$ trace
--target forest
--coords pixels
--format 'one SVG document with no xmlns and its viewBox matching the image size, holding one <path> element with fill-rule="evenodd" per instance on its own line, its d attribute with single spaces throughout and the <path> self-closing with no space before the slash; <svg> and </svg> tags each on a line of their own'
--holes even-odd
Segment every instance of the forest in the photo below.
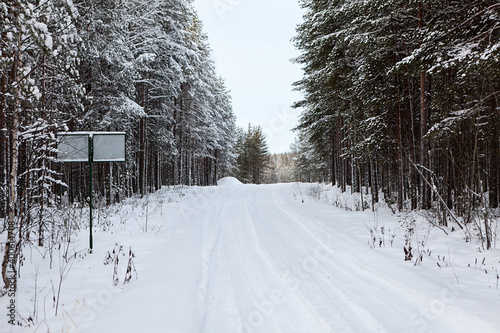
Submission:
<svg viewBox="0 0 500 333">
<path fill-rule="evenodd" d="M 494 223 L 499 214 L 500 183 L 500 4 L 495 0 L 413 0 L 299 0 L 305 14 L 293 42 L 301 54 L 294 61 L 303 67 L 303 78 L 293 85 L 304 97 L 293 106 L 302 110 L 296 131 L 298 138 L 287 154 L 270 154 L 261 127 L 249 125 L 248 129 L 237 129 L 230 94 L 223 79 L 217 73 L 206 34 L 191 0 L 33 0 L 27 1 L 1 0 L 0 5 L 0 185 L 0 234 L 7 234 L 2 265 L 2 279 L 8 289 L 7 271 L 22 263 L 22 247 L 27 244 L 50 248 L 57 244 L 54 234 L 61 222 L 62 206 L 87 206 L 89 195 L 89 166 L 85 163 L 61 163 L 57 158 L 58 134 L 77 131 L 126 132 L 127 161 L 122 163 L 95 163 L 92 173 L 95 205 L 102 207 L 135 195 L 141 197 L 168 185 L 215 185 L 219 178 L 232 174 L 245 183 L 308 182 L 330 182 L 345 191 L 370 195 L 373 209 L 382 201 L 395 210 L 425 210 L 434 217 L 430 221 L 440 228 L 453 221 L 459 228 L 474 229 L 489 250 L 495 236 Z"/>
<path fill-rule="evenodd" d="M 292 106 L 301 112 L 289 152 L 276 154 L 270 150 L 261 123 L 238 128 L 230 90 L 217 70 L 207 34 L 191 0 L 0 0 L 0 231 L 2 332 L 7 323 L 32 331 L 215 332 L 299 332 L 376 331 L 449 332 L 494 331 L 498 328 L 500 185 L 500 3 L 496 0 L 298 0 L 304 15 L 291 42 L 299 52 L 292 62 L 302 67 L 302 75 L 289 87 L 302 93 Z M 69 132 L 125 132 L 125 162 L 62 162 L 59 141 Z M 242 11 L 258 1 L 212 1 L 213 9 L 221 11 L 221 4 Z M 252 67 L 235 56 L 240 66 Z"/>
<path fill-rule="evenodd" d="M 345 190 L 359 192 L 363 189 L 372 195 L 374 203 L 378 202 L 380 193 L 386 202 L 396 204 L 398 211 L 423 209 L 433 213 L 436 225 L 446 226 L 450 220 L 463 229 L 474 224 L 487 247 L 491 247 L 493 220 L 498 213 L 500 190 L 500 5 L 497 0 L 464 1 L 443 0 L 401 1 L 397 0 L 345 1 L 301 0 L 301 6 L 305 11 L 304 22 L 298 26 L 294 43 L 301 53 L 294 61 L 303 66 L 304 76 L 294 85 L 305 97 L 293 106 L 304 108 L 297 128 L 299 139 L 295 145 L 298 166 L 310 181 L 330 181 Z"/>
<path fill-rule="evenodd" d="M 52 208 L 64 204 L 85 204 L 89 194 L 88 163 L 60 163 L 57 159 L 57 134 L 76 131 L 98 131 L 125 132 L 127 136 L 127 161 L 123 163 L 93 163 L 94 201 L 98 206 L 113 203 L 135 194 L 142 196 L 165 185 L 212 185 L 230 169 L 234 159 L 232 149 L 235 139 L 235 121 L 229 93 L 222 78 L 217 75 L 207 38 L 202 29 L 202 24 L 190 0 L 115 1 L 75 0 L 21 1 L 0 1 L 0 168 L 0 216 L 3 220 L 0 232 L 7 232 L 9 241 L 6 245 L 2 269 L 4 283 L 9 286 L 6 276 L 9 250 L 19 257 L 22 245 L 29 242 L 44 247 L 50 240 L 46 236 L 54 227 Z"/>
</svg>

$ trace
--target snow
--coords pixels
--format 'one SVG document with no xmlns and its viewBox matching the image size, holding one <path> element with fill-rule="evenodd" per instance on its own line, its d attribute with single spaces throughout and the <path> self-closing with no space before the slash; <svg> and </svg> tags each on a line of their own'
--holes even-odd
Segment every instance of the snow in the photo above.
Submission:
<svg viewBox="0 0 500 333">
<path fill-rule="evenodd" d="M 52 50 L 53 46 L 53 41 L 52 36 L 48 35 L 50 34 L 45 34 L 45 39 L 44 43 L 46 47 L 48 50 Z"/>
<path fill-rule="evenodd" d="M 239 186 L 243 184 L 240 181 L 233 177 L 223 177 L 225 178 L 221 178 L 217 183 L 218 186 L 230 187 Z"/>
<path fill-rule="evenodd" d="M 73 259 L 62 256 L 65 246 L 53 253 L 53 270 L 48 269 L 49 254 L 38 248 L 24 251 L 25 262 L 22 268 L 16 307 L 25 320 L 31 315 L 37 324 L 30 328 L 12 328 L 11 332 L 131 332 L 213 333 L 240 332 L 286 333 L 301 332 L 500 332 L 500 293 L 497 276 L 500 265 L 500 252 L 497 248 L 484 253 L 477 242 L 465 243 L 463 231 L 431 229 L 418 214 L 393 215 L 387 207 L 379 206 L 377 212 L 359 211 L 361 196 L 342 193 L 333 187 L 312 184 L 242 185 L 237 179 L 228 177 L 220 180 L 217 187 L 181 187 L 167 188 L 141 199 L 136 198 L 95 213 L 94 253 L 84 251 L 88 243 L 85 216 L 71 217 L 75 221 L 82 221 L 82 231 L 70 242 L 76 252 Z M 423 261 L 415 267 L 414 261 L 404 261 L 403 248 L 409 225 L 414 231 L 412 238 L 415 254 L 423 253 Z M 117 267 L 118 285 L 113 284 L 113 264 L 104 265 L 104 257 L 114 249 L 120 259 Z M 56 318 L 53 299 L 57 293 L 61 272 L 68 272 L 61 284 L 60 308 Z M 137 274 L 133 272 L 131 281 L 124 284 L 127 263 L 132 258 Z M 1 297 L 0 308 L 6 309 L 8 298 Z M 7 328 L 5 316 L 1 316 L 0 328 Z"/>
</svg>

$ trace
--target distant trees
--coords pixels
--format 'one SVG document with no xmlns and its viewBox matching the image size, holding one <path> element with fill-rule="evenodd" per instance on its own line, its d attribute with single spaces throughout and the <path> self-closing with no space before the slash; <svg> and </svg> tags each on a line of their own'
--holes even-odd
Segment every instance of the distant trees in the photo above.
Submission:
<svg viewBox="0 0 500 333">
<path fill-rule="evenodd" d="M 450 209 L 454 209 L 467 219 L 471 220 L 471 208 L 484 207 L 497 208 L 499 199 L 499 184 L 500 64 L 500 6 L 496 0 L 468 1 L 335 1 L 302 0 L 301 5 L 306 11 L 304 22 L 298 28 L 294 43 L 303 53 L 295 60 L 304 67 L 304 78 L 295 84 L 305 97 L 295 105 L 305 109 L 299 124 L 301 158 L 309 159 L 316 168 L 327 169 L 331 180 L 345 190 L 349 184 L 353 191 L 360 191 L 362 186 L 371 188 L 376 202 L 379 189 L 402 210 L 405 205 L 411 208 L 432 208 L 439 212 L 440 223 L 446 224 Z"/>
<path fill-rule="evenodd" d="M 291 146 L 291 154 L 293 161 L 294 181 L 307 182 L 327 182 L 329 179 L 329 164 L 319 155 L 315 151 L 303 137 L 299 139 L 295 139 L 295 141 Z"/>
<path fill-rule="evenodd" d="M 264 173 L 263 178 L 263 183 L 269 184 L 282 183 L 287 183 L 294 182 L 299 180 L 296 173 L 296 158 L 295 154 L 291 153 L 282 153 L 278 154 L 269 154 L 268 159 L 267 167 Z"/>
<path fill-rule="evenodd" d="M 259 184 L 263 182 L 263 178 L 268 162 L 269 153 L 265 137 L 260 126 L 252 126 L 250 123 L 247 130 L 238 129 L 238 133 L 235 147 L 236 155 L 236 175 L 239 180 L 245 183 L 250 183 Z"/>
<path fill-rule="evenodd" d="M 93 176 L 96 201 L 103 204 L 111 203 L 136 193 L 144 195 L 167 184 L 210 185 L 230 170 L 234 163 L 235 120 L 229 94 L 211 59 L 209 46 L 200 21 L 189 0 L 118 1 L 52 0 L 42 2 L 2 0 L 0 5 L 0 217 L 5 221 L 0 227 L 0 232 L 7 232 L 9 241 L 4 254 L 13 249 L 18 256 L 24 243 L 35 240 L 40 247 L 46 245 L 44 234 L 51 231 L 48 210 L 58 206 L 63 196 L 71 203 L 84 203 L 88 195 L 88 169 L 85 163 L 60 164 L 56 160 L 57 133 L 68 131 L 123 131 L 127 133 L 127 163 L 96 163 Z M 9 286 L 6 278 L 7 258 L 5 254 L 2 269 L 4 284 Z"/>
</svg>

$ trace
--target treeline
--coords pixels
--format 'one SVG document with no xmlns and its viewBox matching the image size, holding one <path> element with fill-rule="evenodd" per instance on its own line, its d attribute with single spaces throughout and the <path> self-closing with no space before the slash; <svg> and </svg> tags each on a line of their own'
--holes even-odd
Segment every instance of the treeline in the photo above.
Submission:
<svg viewBox="0 0 500 333">
<path fill-rule="evenodd" d="M 88 196 L 88 166 L 84 163 L 58 163 L 56 159 L 57 133 L 72 131 L 122 131 L 127 133 L 127 163 L 94 163 L 94 185 L 96 202 L 111 203 L 136 193 L 143 195 L 166 184 L 211 185 L 235 164 L 232 149 L 235 139 L 235 121 L 229 95 L 221 78 L 217 76 L 210 54 L 210 49 L 200 21 L 189 0 L 124 0 L 120 1 L 72 0 L 23 1 L 5 0 L 0 2 L 0 217 L 4 219 L 1 232 L 9 229 L 9 239 L 17 239 L 17 253 L 22 242 L 31 237 L 43 245 L 43 234 L 48 227 L 46 208 L 59 204 L 62 197 L 71 203 L 78 202 L 83 204 Z"/>
<path fill-rule="evenodd" d="M 281 153 L 277 154 L 272 154 L 268 155 L 267 167 L 264 171 L 263 176 L 263 183 L 269 184 L 284 183 L 288 183 L 300 181 L 305 182 L 307 181 L 305 176 L 300 174 L 300 170 L 297 169 L 296 164 L 296 155 L 292 153 Z"/>
<path fill-rule="evenodd" d="M 469 223 L 475 208 L 497 208 L 499 203 L 500 173 L 500 5 L 497 0 L 465 1 L 402 1 L 398 0 L 342 1 L 302 0 L 301 5 L 305 10 L 304 21 L 298 28 L 294 42 L 302 53 L 296 60 L 304 69 L 303 79 L 296 83 L 296 88 L 304 93 L 304 99 L 294 106 L 305 107 L 298 128 L 300 136 L 298 147 L 302 166 L 309 160 L 309 168 L 314 170 L 316 180 L 321 180 L 326 175 L 343 189 L 352 186 L 353 191 L 360 191 L 363 186 L 370 188 L 376 202 L 380 191 L 400 209 L 434 209 L 440 214 L 439 221 L 445 225 L 453 209 Z"/>
<path fill-rule="evenodd" d="M 328 172 L 325 178 L 321 179 L 317 177 L 319 173 L 315 165 L 311 163 L 311 156 L 304 154 L 300 147 L 300 142 L 296 140 L 296 142 L 290 146 L 291 152 L 283 153 L 270 153 L 266 139 L 261 127 L 249 124 L 247 129 L 237 128 L 237 137 L 235 147 L 236 162 L 234 168 L 230 174 L 238 178 L 241 182 L 249 184 L 269 184 L 299 182 L 328 181 Z"/>
<path fill-rule="evenodd" d="M 235 146 L 236 162 L 234 173 L 239 180 L 244 183 L 260 184 L 264 182 L 264 173 L 268 166 L 268 158 L 269 154 L 268 147 L 265 136 L 260 126 L 253 126 L 249 124 L 247 129 L 237 128 L 237 137 Z"/>
<path fill-rule="evenodd" d="M 298 166 L 298 156 L 294 147 L 292 153 L 270 153 L 266 139 L 261 127 L 249 124 L 247 129 L 237 128 L 237 138 L 235 147 L 236 161 L 235 166 L 231 174 L 238 178 L 241 182 L 249 184 L 264 184 L 289 183 L 299 181 L 305 182 L 310 181 L 310 177 L 305 173 L 303 168 Z"/>
</svg>

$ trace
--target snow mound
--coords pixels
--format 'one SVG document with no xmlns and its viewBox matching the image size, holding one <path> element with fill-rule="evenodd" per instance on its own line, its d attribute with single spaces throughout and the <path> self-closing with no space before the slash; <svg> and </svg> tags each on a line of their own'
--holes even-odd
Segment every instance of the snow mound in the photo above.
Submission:
<svg viewBox="0 0 500 333">
<path fill-rule="evenodd" d="M 217 185 L 220 186 L 232 187 L 235 186 L 243 185 L 239 180 L 233 177 L 226 177 L 222 178 L 217 181 Z"/>
</svg>

